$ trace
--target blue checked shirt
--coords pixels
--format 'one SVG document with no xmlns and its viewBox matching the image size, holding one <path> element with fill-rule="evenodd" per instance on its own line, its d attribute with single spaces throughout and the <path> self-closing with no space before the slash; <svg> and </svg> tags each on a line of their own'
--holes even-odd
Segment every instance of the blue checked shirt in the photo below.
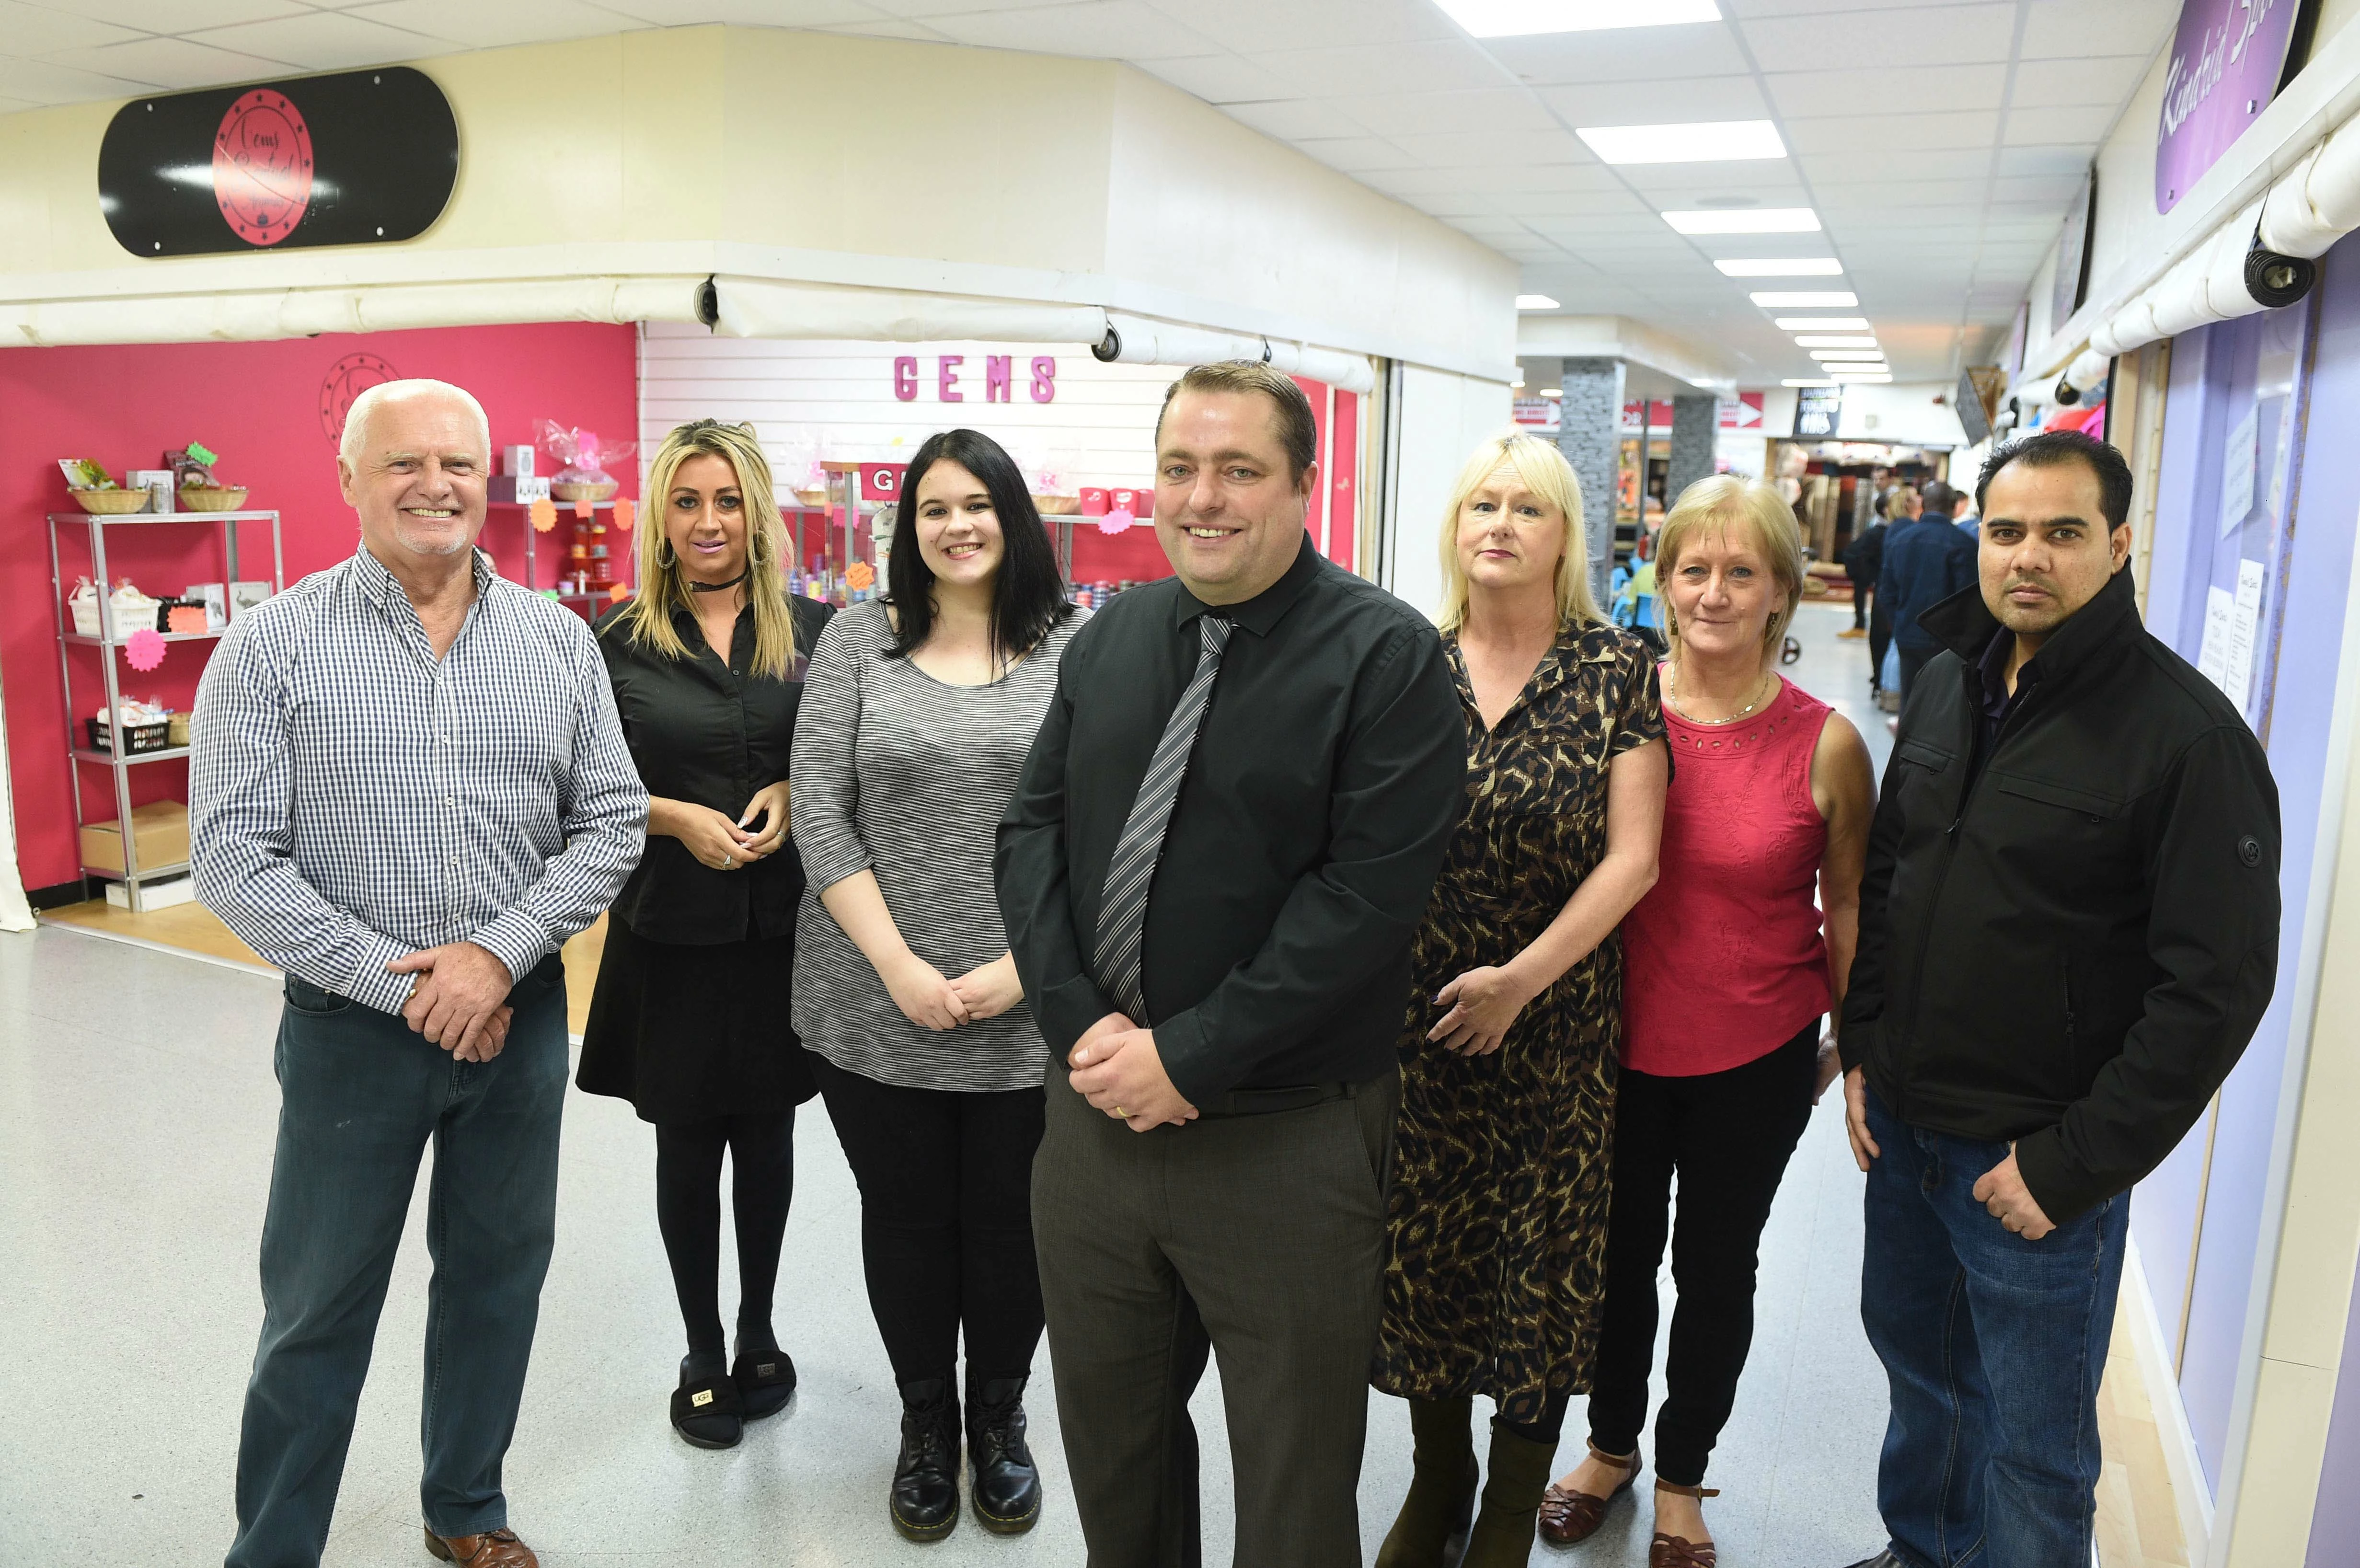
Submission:
<svg viewBox="0 0 2360 1568">
<path fill-rule="evenodd" d="M 385 966 L 414 951 L 464 939 L 488 948 L 519 979 L 609 905 L 642 853 L 650 799 L 626 748 L 605 666 L 587 625 L 559 605 L 495 576 L 480 553 L 474 557 L 476 595 L 455 641 L 440 663 L 400 583 L 364 548 L 342 565 L 311 576 L 235 621 L 206 669 L 192 714 L 192 872 L 199 895 L 257 953 L 284 970 L 375 1009 L 399 1013 L 413 982 Z"/>
</svg>

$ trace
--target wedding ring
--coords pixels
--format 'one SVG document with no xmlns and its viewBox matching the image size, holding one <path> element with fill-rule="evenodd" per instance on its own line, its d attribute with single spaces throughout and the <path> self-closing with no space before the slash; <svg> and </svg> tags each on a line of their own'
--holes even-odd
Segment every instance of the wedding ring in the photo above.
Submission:
<svg viewBox="0 0 2360 1568">
<path fill-rule="evenodd" d="M 1129 1113 L 1119 1104 L 1113 1107 L 1113 1115 L 1119 1119 L 1129 1120 Z"/>
<path fill-rule="evenodd" d="M 736 863 L 735 856 L 725 856 L 722 865 L 722 869 L 733 869 Z"/>
</svg>

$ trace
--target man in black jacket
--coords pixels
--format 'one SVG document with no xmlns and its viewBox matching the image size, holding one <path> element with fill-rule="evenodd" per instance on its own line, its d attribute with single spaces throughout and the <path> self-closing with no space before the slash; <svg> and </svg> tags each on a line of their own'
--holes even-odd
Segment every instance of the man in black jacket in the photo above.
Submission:
<svg viewBox="0 0 2360 1568">
<path fill-rule="evenodd" d="M 1994 454 L 1978 484 L 1980 586 L 1928 609 L 1920 624 L 1941 644 L 1905 707 L 1862 882 L 1859 942 L 1840 1028 L 1851 1140 L 1867 1180 L 1863 1320 L 1890 1379 L 1891 1410 L 1878 1486 L 1889 1549 L 1857 1568 L 1946 1568 L 1975 1550 L 1991 1568 L 2077 1568 L 2089 1563 L 2100 1456 L 2094 1415 L 2125 1242 L 2128 1192 L 2191 1128 L 2246 1045 L 2274 987 L 2278 923 L 2277 797 L 2263 751 L 2233 704 L 2141 625 L 2128 572 L 2130 472 L 2115 450 L 2075 431 L 2033 436 Z"/>
</svg>

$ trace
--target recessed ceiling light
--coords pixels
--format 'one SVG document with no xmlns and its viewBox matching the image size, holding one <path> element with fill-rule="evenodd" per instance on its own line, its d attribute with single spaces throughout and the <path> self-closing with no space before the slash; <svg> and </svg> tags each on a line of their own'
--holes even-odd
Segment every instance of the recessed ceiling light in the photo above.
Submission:
<svg viewBox="0 0 2360 1568">
<path fill-rule="evenodd" d="M 1552 310 L 1559 308 L 1559 301 L 1543 294 L 1533 293 L 1516 295 L 1516 308 L 1520 310 Z"/>
<path fill-rule="evenodd" d="M 1859 350 L 1855 349 L 1812 349 L 1809 357 L 1821 362 L 1882 362 L 1885 357 L 1880 349 Z"/>
<path fill-rule="evenodd" d="M 1868 331 L 1871 323 L 1865 317 L 1778 317 L 1773 323 L 1778 329 L 1792 332 L 1828 331 L 1837 332 Z"/>
<path fill-rule="evenodd" d="M 1820 233 L 1822 225 L 1813 208 L 1789 208 L 1741 210 L 1696 210 L 1665 211 L 1659 214 L 1677 232 L 1687 235 L 1730 234 Z"/>
<path fill-rule="evenodd" d="M 1562 388 L 1557 389 L 1542 389 L 1539 395 L 1544 398 L 1554 399 L 1562 399 Z"/>
<path fill-rule="evenodd" d="M 1786 388 L 1829 388 L 1838 384 L 1831 379 L 1820 378 L 1787 378 L 1782 380 L 1781 385 Z"/>
<path fill-rule="evenodd" d="M 1765 120 L 1612 126 L 1577 127 L 1576 133 L 1603 162 L 1613 165 L 1775 159 L 1786 157 L 1787 152 L 1772 122 Z"/>
<path fill-rule="evenodd" d="M 1765 308 L 1851 308 L 1858 305 L 1857 295 L 1850 291 L 1756 291 L 1748 295 L 1754 306 Z"/>
<path fill-rule="evenodd" d="M 1720 14 L 1714 0 L 1436 0 L 1441 9 L 1475 38 L 1490 38 L 1584 31 L 1720 20 Z"/>
<path fill-rule="evenodd" d="M 1798 346 L 1806 348 L 1875 348 L 1879 346 L 1874 335 L 1856 334 L 1802 334 L 1796 337 L 1795 341 Z"/>
<path fill-rule="evenodd" d="M 1713 264 L 1723 275 L 1734 278 L 1765 277 L 1838 276 L 1843 271 L 1841 262 L 1835 258 L 1742 258 L 1716 259 Z"/>
</svg>

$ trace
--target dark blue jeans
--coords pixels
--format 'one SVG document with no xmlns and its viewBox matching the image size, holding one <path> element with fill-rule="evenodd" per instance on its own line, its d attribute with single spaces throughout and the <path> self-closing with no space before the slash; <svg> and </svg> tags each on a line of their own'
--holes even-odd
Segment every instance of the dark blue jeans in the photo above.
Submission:
<svg viewBox="0 0 2360 1568">
<path fill-rule="evenodd" d="M 1863 1316 L 1868 1337 L 1889 1376 L 1891 1411 L 1879 1469 L 1878 1505 L 1896 1555 L 1917 1568 L 2088 1568 L 2101 1459 L 2096 1409 L 2125 1246 L 2128 1194 L 2114 1197 L 2032 1242 L 2007 1231 L 1972 1197 L 1973 1183 L 2008 1155 L 2007 1144 L 1975 1142 L 1909 1127 L 1896 1120 L 1871 1091 L 1867 1124 L 1881 1150 L 1866 1181 Z"/>
<path fill-rule="evenodd" d="M 425 1337 L 421 1500 L 425 1525 L 444 1536 L 486 1532 L 508 1522 L 499 1469 L 513 1431 L 552 1243 L 561 1116 L 569 1063 L 563 967 L 549 959 L 511 992 L 515 1014 L 504 1050 L 488 1063 L 462 1063 L 394 1017 L 289 977 L 275 1057 L 283 1099 L 260 1260 L 266 1314 L 244 1409 L 235 1497 L 238 1529 L 226 1568 L 311 1568 L 321 1561 L 376 1332 L 425 1144 L 435 1146 L 426 1239 L 433 1266 Z"/>
</svg>

